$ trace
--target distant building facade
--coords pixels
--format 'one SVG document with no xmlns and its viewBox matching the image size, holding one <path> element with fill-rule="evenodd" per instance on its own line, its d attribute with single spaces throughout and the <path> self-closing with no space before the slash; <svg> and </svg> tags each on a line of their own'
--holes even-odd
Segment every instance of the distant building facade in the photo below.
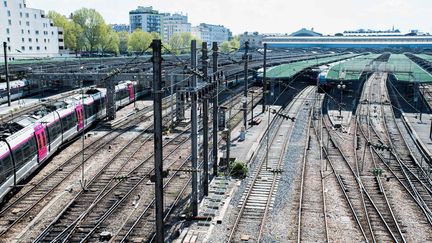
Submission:
<svg viewBox="0 0 432 243">
<path fill-rule="evenodd" d="M 177 14 L 173 14 L 165 13 L 167 14 L 163 14 L 162 23 L 163 34 L 162 32 L 163 41 L 167 43 L 171 38 L 174 34 L 179 33 L 191 32 L 191 25 L 188 21 L 188 17 L 187 15 Z"/>
<path fill-rule="evenodd" d="M 8 46 L 7 52 L 10 59 L 16 59 L 34 57 L 48 57 L 57 56 L 65 49 L 64 42 L 64 35 L 62 29 L 54 26 L 43 10 L 28 8 L 26 4 L 25 0 L 4 0 L 0 2 L 0 43 L 6 42 Z M 0 52 L 0 56 L 4 55 L 2 46 Z"/>
<path fill-rule="evenodd" d="M 192 35 L 200 39 L 204 42 L 206 42 L 210 45 L 212 42 L 216 42 L 219 44 L 232 38 L 232 32 L 227 28 L 222 25 L 215 25 L 203 23 L 202 22 L 199 26 L 192 27 Z"/>
<path fill-rule="evenodd" d="M 243 48 L 244 48 L 246 40 L 248 43 L 249 41 L 249 47 L 253 49 L 257 49 L 262 48 L 263 44 L 263 38 L 265 37 L 257 32 L 250 33 L 252 32 L 246 32 L 241 35 L 240 36 L 240 47 Z"/>
<path fill-rule="evenodd" d="M 114 31 L 117 32 L 121 32 L 123 31 L 130 32 L 130 25 L 124 24 L 112 24 L 111 26 Z"/>
<path fill-rule="evenodd" d="M 153 9 L 153 7 L 146 7 L 140 6 L 135 10 L 133 10 L 129 12 L 130 24 L 130 28 L 131 32 L 135 31 L 136 29 L 140 29 L 146 32 L 154 32 L 158 33 L 162 36 L 162 22 L 163 14 L 159 13 L 158 11 Z"/>
</svg>

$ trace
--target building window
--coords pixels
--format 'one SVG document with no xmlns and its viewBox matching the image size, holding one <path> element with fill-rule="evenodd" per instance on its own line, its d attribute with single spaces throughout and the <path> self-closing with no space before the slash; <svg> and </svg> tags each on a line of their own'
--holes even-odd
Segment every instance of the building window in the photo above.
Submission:
<svg viewBox="0 0 432 243">
<path fill-rule="evenodd" d="M 30 30 L 28 30 L 28 34 L 30 34 Z"/>
<path fill-rule="evenodd" d="M 28 38 L 28 41 L 31 42 L 32 42 L 32 38 Z"/>
<path fill-rule="evenodd" d="M 8 46 L 8 51 L 11 51 L 11 46 Z"/>
<path fill-rule="evenodd" d="M 24 34 L 24 29 L 21 29 L 21 33 Z"/>
<path fill-rule="evenodd" d="M 9 18 L 8 21 L 8 25 L 12 25 L 12 22 Z"/>
<path fill-rule="evenodd" d="M 20 27 L 22 24 L 21 19 L 19 22 Z"/>
<path fill-rule="evenodd" d="M 29 50 L 32 50 L 32 46 L 31 47 L 30 45 Z"/>
<path fill-rule="evenodd" d="M 34 14 L 34 18 L 37 19 L 37 14 Z"/>
<path fill-rule="evenodd" d="M 24 51 L 25 51 L 25 46 L 21 46 L 21 50 Z"/>
<path fill-rule="evenodd" d="M 36 43 L 38 43 L 38 38 L 36 38 Z"/>
<path fill-rule="evenodd" d="M 7 8 L 7 1 L 6 0 L 3 2 L 5 8 L 6 6 Z"/>
<path fill-rule="evenodd" d="M 25 13 L 26 18 L 29 18 L 29 13 Z"/>
<path fill-rule="evenodd" d="M 7 12 L 8 17 L 12 16 L 11 15 L 11 13 L 9 9 Z"/>
<path fill-rule="evenodd" d="M 39 31 L 37 29 L 35 32 L 36 35 L 39 35 Z"/>
<path fill-rule="evenodd" d="M 26 39 L 22 38 L 22 42 L 25 42 L 25 40 Z"/>
<path fill-rule="evenodd" d="M 8 28 L 6 28 L 6 33 L 9 34 L 10 34 L 10 29 Z"/>
<path fill-rule="evenodd" d="M 30 26 L 30 22 L 28 21 L 26 21 L 26 25 L 29 26 Z"/>
<path fill-rule="evenodd" d="M 22 12 L 20 12 L 20 16 L 22 19 L 23 15 Z"/>
<path fill-rule="evenodd" d="M 40 47 L 38 46 L 35 48 L 38 50 L 40 50 Z"/>
<path fill-rule="evenodd" d="M 44 49 L 47 50 L 47 47 L 45 45 Z"/>
<path fill-rule="evenodd" d="M 20 10 L 22 8 L 22 4 L 20 2 L 19 6 Z"/>
<path fill-rule="evenodd" d="M 7 37 L 7 42 L 10 42 L 10 37 Z"/>
</svg>

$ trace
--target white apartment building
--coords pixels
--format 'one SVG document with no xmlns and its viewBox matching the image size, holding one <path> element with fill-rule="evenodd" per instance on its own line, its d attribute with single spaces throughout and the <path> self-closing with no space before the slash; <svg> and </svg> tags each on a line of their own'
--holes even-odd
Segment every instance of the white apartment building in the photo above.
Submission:
<svg viewBox="0 0 432 243">
<path fill-rule="evenodd" d="M 25 0 L 0 0 L 0 43 L 6 42 L 8 46 L 8 55 L 10 60 L 37 57 L 49 57 L 58 56 L 60 51 L 64 49 L 64 43 L 63 30 L 53 26 L 52 22 L 46 16 L 43 10 L 27 8 Z M 4 56 L 3 45 L 0 51 L 0 55 Z"/>
<path fill-rule="evenodd" d="M 163 15 L 162 22 L 163 34 L 162 32 L 163 40 L 166 44 L 167 43 L 175 33 L 180 33 L 191 32 L 191 25 L 188 21 L 188 17 L 187 15 L 177 14 L 171 14 L 167 13 Z"/>
<path fill-rule="evenodd" d="M 232 34 L 231 34 L 230 30 L 226 28 L 222 25 L 214 25 L 203 23 L 199 25 L 194 27 L 192 27 L 192 35 L 196 37 L 201 39 L 203 42 L 207 42 L 208 45 L 211 45 L 212 42 L 216 42 L 219 44 L 230 39 Z"/>
</svg>

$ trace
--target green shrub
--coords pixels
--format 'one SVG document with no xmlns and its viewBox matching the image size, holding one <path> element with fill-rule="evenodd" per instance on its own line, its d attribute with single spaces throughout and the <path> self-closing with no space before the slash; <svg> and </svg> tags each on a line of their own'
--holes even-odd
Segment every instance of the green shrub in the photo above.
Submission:
<svg viewBox="0 0 432 243">
<path fill-rule="evenodd" d="M 230 175 L 235 178 L 244 178 L 247 176 L 248 170 L 247 166 L 244 162 L 240 161 L 235 161 L 230 164 Z"/>
</svg>

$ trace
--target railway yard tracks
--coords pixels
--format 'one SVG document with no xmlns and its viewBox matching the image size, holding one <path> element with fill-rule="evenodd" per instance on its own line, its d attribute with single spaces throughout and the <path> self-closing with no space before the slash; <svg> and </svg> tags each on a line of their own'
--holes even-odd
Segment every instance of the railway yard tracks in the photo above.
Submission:
<svg viewBox="0 0 432 243">
<path fill-rule="evenodd" d="M 152 140 L 151 125 L 144 126 L 142 122 L 151 118 L 150 107 L 115 124 L 112 130 L 85 147 L 85 163 L 97 163 L 103 153 L 114 153 L 111 158 L 98 168 L 96 175 L 90 179 L 85 189 L 78 192 L 55 218 L 44 229 L 36 238 L 35 242 L 82 241 L 98 241 L 105 238 L 108 231 L 112 240 L 128 241 L 132 239 L 138 240 L 152 237 L 153 229 L 153 210 L 154 198 L 153 187 L 149 181 L 151 176 L 153 163 L 152 150 L 153 145 L 148 144 Z M 34 222 L 27 222 L 44 214 L 45 203 L 57 200 L 56 195 L 62 195 L 60 187 L 73 175 L 79 173 L 82 152 L 78 152 L 66 161 L 49 172 L 41 179 L 29 187 L 24 187 L 18 196 L 6 204 L 1 210 L 1 237 L 12 237 L 23 240 L 24 234 L 20 226 L 31 229 Z M 169 176 L 164 180 L 166 193 L 167 217 L 178 203 L 187 201 L 189 186 L 191 178 L 181 172 L 190 169 L 187 165 L 189 158 L 189 148 L 186 144 L 189 140 L 188 127 L 166 137 L 164 152 L 165 170 L 170 171 Z M 241 94 L 232 98 L 235 104 L 240 103 Z M 115 142 L 130 131 L 128 137 L 121 138 L 121 143 Z M 240 116 L 242 111 L 238 110 L 232 118 Z M 170 117 L 168 113 L 164 119 L 166 125 Z M 262 99 L 262 95 L 257 95 L 254 100 Z"/>
<path fill-rule="evenodd" d="M 370 74 L 365 81 L 358 106 L 348 125 L 342 129 L 336 128 L 323 108 L 327 106 L 324 94 L 318 94 L 316 87 L 309 86 L 299 91 L 289 104 L 273 111 L 275 115 L 269 124 L 249 164 L 250 174 L 243 182 L 243 190 L 237 193 L 239 201 L 231 210 L 224 237 L 227 242 L 263 242 L 272 237 L 273 217 L 280 217 L 273 211 L 282 207 L 276 203 L 279 194 L 286 193 L 285 177 L 293 176 L 293 194 L 289 196 L 291 213 L 285 220 L 290 223 L 283 239 L 300 242 L 334 242 L 351 240 L 358 242 L 432 242 L 432 183 L 420 161 L 424 155 L 417 147 L 410 146 L 406 129 L 395 113 L 391 97 L 387 89 L 388 73 L 377 73 Z M 155 197 L 153 179 L 154 174 L 152 108 L 148 107 L 110 125 L 103 123 L 95 129 L 104 131 L 81 151 L 72 154 L 48 169 L 42 168 L 37 179 L 25 185 L 0 208 L 0 241 L 69 242 L 152 242 L 155 235 Z M 170 231 L 180 218 L 173 212 L 187 211 L 191 194 L 190 139 L 190 125 L 186 122 L 164 135 L 164 207 L 166 230 Z M 231 100 L 220 104 L 235 110 L 229 121 L 231 129 L 242 121 L 241 99 L 240 95 L 229 95 Z M 86 187 L 82 189 L 77 182 L 82 164 L 86 165 L 87 178 Z M 164 101 L 164 127 L 170 125 L 169 100 L 168 96 Z M 300 148 L 298 164 L 294 156 L 288 156 L 293 147 Z M 284 168 L 288 162 L 295 168 L 294 175 L 287 175 Z M 261 88 L 253 88 L 257 94 L 254 103 L 262 98 Z M 286 206 L 280 212 L 286 212 Z"/>
<path fill-rule="evenodd" d="M 287 146 L 293 127 L 290 121 L 284 119 L 277 115 L 273 121 L 270 129 L 266 131 L 269 145 L 268 144 L 268 159 L 265 152 L 267 146 L 263 142 L 260 146 L 260 150 L 252 160 L 257 160 L 257 165 L 256 169 L 252 174 L 240 203 L 240 207 L 228 238 L 228 242 L 235 242 L 240 241 L 243 235 L 247 235 L 255 242 L 260 242 L 262 239 L 266 221 L 270 210 L 272 208 L 279 181 L 281 177 L 282 166 L 285 160 Z M 310 86 L 300 92 L 288 106 L 284 109 L 277 111 L 278 114 L 283 114 L 290 117 L 296 117 L 315 91 L 314 87 Z"/>
<path fill-rule="evenodd" d="M 14 198 L 3 207 L 0 212 L 1 218 L 0 222 L 1 228 L 0 236 L 2 236 L 8 232 L 13 227 L 24 219 L 33 218 L 43 209 L 44 203 L 55 198 L 54 194 L 58 193 L 58 189 L 66 181 L 78 173 L 82 165 L 82 151 L 79 151 L 67 159 L 55 168 L 48 172 L 39 180 L 24 188 L 17 198 Z M 136 125 L 144 121 L 150 120 L 151 116 L 149 113 L 152 107 L 148 107 L 129 117 L 121 121 L 111 130 L 103 135 L 98 139 L 87 145 L 84 150 L 85 155 L 84 162 L 87 165 L 91 163 L 93 158 L 98 157 L 110 150 L 117 145 L 115 141 L 125 133 L 137 128 Z M 132 141 L 137 139 L 146 131 L 153 126 L 149 125 L 138 135 Z"/>
</svg>

